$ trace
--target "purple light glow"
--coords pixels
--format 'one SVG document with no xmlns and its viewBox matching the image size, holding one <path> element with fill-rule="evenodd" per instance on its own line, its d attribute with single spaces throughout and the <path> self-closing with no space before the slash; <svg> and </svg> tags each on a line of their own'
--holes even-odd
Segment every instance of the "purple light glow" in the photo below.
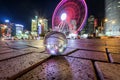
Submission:
<svg viewBox="0 0 120 80">
<path fill-rule="evenodd" d="M 84 26 L 87 19 L 88 12 L 87 5 L 85 1 L 86 0 L 82 0 L 85 7 L 85 16 L 83 21 L 81 25 L 78 29 L 77 32 L 82 30 Z"/>
<path fill-rule="evenodd" d="M 83 13 L 84 11 L 84 18 L 83 16 L 81 20 L 81 17 L 80 20 L 76 23 L 80 24 L 78 27 L 76 31 L 76 33 L 82 30 L 86 21 L 87 17 L 88 9 L 87 11 L 87 6 L 85 0 L 77 0 L 81 3 L 79 4 L 82 4 L 82 8 L 84 8 Z M 57 14 L 61 9 L 61 8 L 63 5 L 67 5 L 67 1 L 71 1 L 69 0 L 61 0 L 61 1 L 55 9 L 55 10 L 52 17 L 52 29 L 54 29 L 56 25 L 55 24 L 55 23 L 56 16 L 58 20 L 58 16 L 61 16 Z M 77 3 L 73 2 L 75 5 L 79 5 Z M 71 5 L 70 8 L 72 8 Z M 68 17 L 69 19 L 69 14 Z M 66 9 L 65 8 L 65 10 L 66 10 Z M 74 9 L 73 8 L 73 10 L 74 10 Z M 63 9 L 63 11 L 64 11 L 64 10 Z M 80 11 L 81 11 L 81 10 L 80 9 Z M 62 13 L 63 13 L 63 12 L 62 11 Z M 74 14 L 73 13 L 73 15 L 74 15 Z M 80 22 L 81 22 L 82 23 L 80 23 Z"/>
</svg>

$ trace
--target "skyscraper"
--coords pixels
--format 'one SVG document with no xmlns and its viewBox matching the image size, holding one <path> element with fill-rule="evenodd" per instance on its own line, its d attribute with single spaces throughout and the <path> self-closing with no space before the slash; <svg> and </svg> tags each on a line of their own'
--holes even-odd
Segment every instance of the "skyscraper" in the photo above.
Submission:
<svg viewBox="0 0 120 80">
<path fill-rule="evenodd" d="M 47 19 L 43 19 L 37 18 L 39 19 L 32 19 L 31 27 L 31 31 L 35 34 L 37 35 L 38 34 L 39 35 L 43 33 L 46 33 L 48 30 L 48 20 Z"/>
<path fill-rule="evenodd" d="M 106 15 L 105 13 L 106 18 L 105 27 L 105 34 L 109 36 L 116 36 L 120 35 L 120 0 L 105 0 L 105 11 Z"/>
<path fill-rule="evenodd" d="M 93 15 L 91 15 L 88 19 L 88 34 L 91 34 L 91 36 L 94 32 L 94 21 L 95 19 Z"/>
</svg>

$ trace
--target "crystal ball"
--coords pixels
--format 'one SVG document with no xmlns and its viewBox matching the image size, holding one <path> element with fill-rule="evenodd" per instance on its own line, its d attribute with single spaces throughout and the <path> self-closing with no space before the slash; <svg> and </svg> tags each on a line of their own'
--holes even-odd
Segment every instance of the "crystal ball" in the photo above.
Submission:
<svg viewBox="0 0 120 80">
<path fill-rule="evenodd" d="M 62 52 L 64 52 L 67 46 L 67 39 L 65 35 L 63 33 L 55 31 L 51 31 L 53 32 L 49 32 L 48 35 L 47 33 L 44 39 L 44 44 L 47 52 L 52 55 L 60 55 L 65 54 Z"/>
</svg>

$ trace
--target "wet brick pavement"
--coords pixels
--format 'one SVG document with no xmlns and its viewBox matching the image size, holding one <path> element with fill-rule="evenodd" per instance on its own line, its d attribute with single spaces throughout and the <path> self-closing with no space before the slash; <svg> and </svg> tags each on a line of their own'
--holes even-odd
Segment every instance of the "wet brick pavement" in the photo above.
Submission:
<svg viewBox="0 0 120 80">
<path fill-rule="evenodd" d="M 35 41 L 31 40 L 9 41 L 0 41 L 0 80 L 120 80 L 120 39 L 77 39 L 75 40 L 68 40 L 68 46 L 65 52 L 64 51 L 64 55 L 58 56 L 52 56 L 46 52 L 43 44 L 43 40 L 37 40 Z"/>
</svg>

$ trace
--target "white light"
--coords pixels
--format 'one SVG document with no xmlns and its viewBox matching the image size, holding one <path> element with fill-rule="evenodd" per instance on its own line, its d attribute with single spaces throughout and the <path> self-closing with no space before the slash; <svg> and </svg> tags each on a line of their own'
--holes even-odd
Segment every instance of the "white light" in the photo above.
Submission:
<svg viewBox="0 0 120 80">
<path fill-rule="evenodd" d="M 39 21 L 41 24 L 43 22 L 41 18 Z"/>
<path fill-rule="evenodd" d="M 88 36 L 88 34 L 85 34 L 81 35 L 81 38 L 87 38 Z"/>
<path fill-rule="evenodd" d="M 116 7 L 120 8 L 120 4 L 119 6 Z"/>
<path fill-rule="evenodd" d="M 39 16 L 35 16 L 36 20 L 38 17 Z"/>
<path fill-rule="evenodd" d="M 6 39 L 2 38 L 2 42 L 3 41 Z"/>
<path fill-rule="evenodd" d="M 115 24 L 115 21 L 112 21 L 112 24 Z"/>
<path fill-rule="evenodd" d="M 36 21 L 32 19 L 32 22 L 34 22 Z"/>
<path fill-rule="evenodd" d="M 62 21 L 66 20 L 67 16 L 66 12 L 65 14 L 64 12 L 61 16 L 61 19 Z"/>
<path fill-rule="evenodd" d="M 11 22 L 9 20 L 5 20 L 6 24 L 7 23 Z"/>
<path fill-rule="evenodd" d="M 46 45 L 48 46 L 46 47 L 50 49 L 51 46 L 50 45 Z"/>
<path fill-rule="evenodd" d="M 22 31 L 17 31 L 18 34 L 22 34 Z"/>
<path fill-rule="evenodd" d="M 70 33 L 69 36 L 69 38 L 73 38 L 73 39 L 77 38 L 77 34 L 73 33 Z"/>
<path fill-rule="evenodd" d="M 15 26 L 19 26 L 24 27 L 23 25 L 19 24 L 15 24 Z"/>
<path fill-rule="evenodd" d="M 51 52 L 54 56 L 55 52 L 54 49 L 53 51 L 52 49 Z"/>
<path fill-rule="evenodd" d="M 5 28 L 7 28 L 6 24 L 4 27 Z"/>
<path fill-rule="evenodd" d="M 41 27 L 41 24 L 39 24 L 37 25 Z"/>
</svg>

